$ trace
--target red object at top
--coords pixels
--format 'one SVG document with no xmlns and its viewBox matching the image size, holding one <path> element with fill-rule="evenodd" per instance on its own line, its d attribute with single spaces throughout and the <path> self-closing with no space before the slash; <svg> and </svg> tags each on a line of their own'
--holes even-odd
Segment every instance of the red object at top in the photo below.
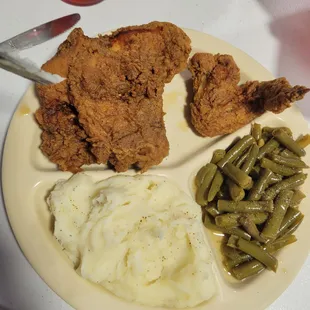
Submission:
<svg viewBox="0 0 310 310">
<path fill-rule="evenodd" d="M 87 6 L 96 4 L 103 1 L 104 0 L 62 0 L 62 1 L 67 3 L 70 4 L 80 6 Z"/>
</svg>

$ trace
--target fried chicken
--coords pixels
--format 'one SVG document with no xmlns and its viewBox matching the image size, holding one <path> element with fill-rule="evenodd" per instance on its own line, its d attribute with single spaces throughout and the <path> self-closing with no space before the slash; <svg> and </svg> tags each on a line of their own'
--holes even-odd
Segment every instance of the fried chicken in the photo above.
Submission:
<svg viewBox="0 0 310 310">
<path fill-rule="evenodd" d="M 117 171 L 125 171 L 134 164 L 143 171 L 158 164 L 168 155 L 169 147 L 163 119 L 162 96 L 165 83 L 170 82 L 173 76 L 184 69 L 190 52 L 190 40 L 182 30 L 170 23 L 154 22 L 146 25 L 122 28 L 108 36 L 102 36 L 92 39 L 85 36 L 81 29 L 74 30 L 60 47 L 57 54 L 43 66 L 44 70 L 62 75 L 66 80 L 60 84 L 38 87 L 38 94 L 41 101 L 41 108 L 36 112 L 36 117 L 43 131 L 41 149 L 52 161 L 58 164 L 60 169 L 75 172 L 84 164 L 95 162 L 100 164 L 110 162 Z M 58 126 L 49 126 L 56 117 Z M 54 146 L 53 141 L 64 141 Z M 68 109 L 72 112 L 69 117 L 66 113 Z"/>
<path fill-rule="evenodd" d="M 212 137 L 231 133 L 244 126 L 267 111 L 275 113 L 280 113 L 290 106 L 294 102 L 302 99 L 309 89 L 303 86 L 294 86 L 293 88 L 285 78 L 280 78 L 266 82 L 250 81 L 238 87 L 240 79 L 240 70 L 230 55 L 214 55 L 206 53 L 197 53 L 191 59 L 189 63 L 189 69 L 193 77 L 194 99 L 190 107 L 191 111 L 191 120 L 194 127 L 201 136 Z"/>
</svg>

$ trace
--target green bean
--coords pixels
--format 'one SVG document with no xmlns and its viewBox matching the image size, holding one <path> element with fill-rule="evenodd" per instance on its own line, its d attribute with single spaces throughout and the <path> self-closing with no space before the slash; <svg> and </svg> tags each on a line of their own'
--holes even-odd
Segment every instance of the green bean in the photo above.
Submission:
<svg viewBox="0 0 310 310">
<path fill-rule="evenodd" d="M 231 269 L 238 265 L 246 262 L 252 260 L 252 257 L 249 255 L 245 253 L 244 253 L 239 256 L 239 257 L 235 259 L 225 258 L 223 261 L 224 266 L 226 267 L 228 271 L 231 271 Z"/>
<path fill-rule="evenodd" d="M 250 255 L 259 261 L 269 269 L 275 272 L 276 272 L 278 264 L 278 262 L 276 258 L 259 246 L 251 242 L 238 237 L 232 235 L 229 239 L 227 243 L 228 246 L 234 247 Z"/>
<path fill-rule="evenodd" d="M 268 243 L 265 247 L 265 250 L 269 252 L 270 253 L 274 253 L 281 249 L 282 248 L 297 241 L 296 237 L 293 235 L 290 235 L 277 239 L 273 242 Z"/>
<path fill-rule="evenodd" d="M 293 136 L 293 134 L 290 128 L 288 127 L 267 127 L 269 126 L 265 127 L 261 130 L 265 133 L 268 133 L 269 135 L 273 135 L 272 134 L 274 130 L 278 130 L 280 129 L 286 132 L 289 136 Z"/>
<path fill-rule="evenodd" d="M 294 153 L 300 157 L 305 155 L 306 154 L 304 149 L 299 146 L 297 142 L 292 139 L 285 131 L 281 129 L 277 129 L 272 133 L 275 139 L 277 139 L 281 144 Z"/>
<path fill-rule="evenodd" d="M 265 142 L 263 138 L 262 138 L 258 140 L 257 143 L 258 147 L 260 148 L 265 145 Z"/>
<path fill-rule="evenodd" d="M 208 200 L 209 202 L 213 200 L 220 189 L 223 183 L 224 179 L 222 173 L 218 170 L 217 170 L 211 184 L 210 189 L 208 193 Z"/>
<path fill-rule="evenodd" d="M 275 174 L 273 173 L 270 178 L 268 184 L 269 185 L 271 185 L 277 183 L 282 180 L 282 176 L 278 174 Z"/>
<path fill-rule="evenodd" d="M 223 159 L 218 162 L 218 166 L 221 168 L 222 168 L 229 162 L 231 162 L 239 156 L 245 150 L 255 142 L 254 138 L 250 135 L 246 135 L 235 144 L 226 154 Z"/>
<path fill-rule="evenodd" d="M 208 229 L 212 231 L 220 232 L 225 234 L 232 235 L 232 234 L 240 237 L 246 240 L 250 240 L 251 238 L 251 236 L 244 231 L 239 228 L 230 228 L 228 229 L 221 227 L 218 226 L 213 223 L 212 222 L 209 215 L 207 214 L 205 214 L 204 221 L 204 226 Z"/>
<path fill-rule="evenodd" d="M 267 133 L 263 131 L 262 134 L 262 138 L 264 142 L 265 145 L 270 139 L 271 137 L 271 134 L 269 133 Z"/>
<path fill-rule="evenodd" d="M 310 136 L 309 134 L 305 134 L 307 135 L 304 135 L 298 138 L 296 142 L 297 142 L 298 145 L 302 148 L 303 148 L 307 147 L 310 143 Z"/>
<path fill-rule="evenodd" d="M 290 206 L 294 207 L 295 206 L 299 205 L 300 203 L 306 196 L 304 193 L 297 189 L 297 190 L 294 191 L 294 194 L 291 200 L 291 202 Z"/>
<path fill-rule="evenodd" d="M 275 149 L 270 153 L 266 154 L 267 155 L 272 154 L 277 155 L 281 154 L 280 153 L 283 149 L 279 147 Z"/>
<path fill-rule="evenodd" d="M 256 167 L 255 165 L 250 173 L 250 176 L 254 179 L 258 179 L 260 175 L 260 170 L 261 170 L 260 166 L 256 165 Z"/>
<path fill-rule="evenodd" d="M 262 128 L 260 124 L 254 123 L 253 125 L 252 123 L 251 133 L 253 137 L 256 141 L 259 141 L 261 139 L 262 135 Z"/>
<path fill-rule="evenodd" d="M 244 263 L 240 263 L 237 267 L 232 268 L 230 271 L 235 278 L 239 280 L 242 280 L 256 274 L 265 269 L 265 266 L 258 261 L 256 260 L 251 260 L 249 261 Z M 288 245 L 297 241 L 296 237 L 294 235 L 290 235 L 283 238 L 278 239 L 273 242 L 267 244 L 265 248 L 267 252 L 271 253 L 271 254 L 276 252 Z M 225 265 L 228 266 L 233 265 L 234 261 L 232 259 Z"/>
<path fill-rule="evenodd" d="M 211 185 L 213 179 L 217 170 L 217 166 L 214 164 L 210 163 L 205 166 L 206 167 L 206 171 L 205 176 L 201 185 L 198 187 L 196 195 L 196 200 L 198 204 L 202 206 L 207 205 L 208 200 L 207 199 L 208 192 Z"/>
<path fill-rule="evenodd" d="M 240 251 L 237 249 L 227 246 L 227 239 L 226 242 L 222 242 L 221 247 L 221 251 L 222 255 L 228 258 L 233 260 L 238 259 L 241 255 L 245 254 L 241 251 Z"/>
<path fill-rule="evenodd" d="M 278 238 L 281 237 L 290 226 L 297 221 L 302 214 L 301 213 L 298 209 L 291 207 L 289 207 L 286 213 L 279 229 L 279 231 L 277 236 Z"/>
<path fill-rule="evenodd" d="M 294 189 L 303 184 L 306 178 L 307 178 L 307 174 L 299 173 L 297 174 L 292 176 L 279 182 L 272 186 L 268 188 L 262 196 L 263 201 L 264 200 L 273 200 L 280 191 L 285 189 L 289 190 Z"/>
<path fill-rule="evenodd" d="M 274 139 L 270 139 L 266 144 L 259 149 L 259 153 L 258 154 L 257 159 L 259 159 L 263 158 L 266 154 L 270 153 L 275 150 L 275 149 L 279 147 L 279 142 Z"/>
<path fill-rule="evenodd" d="M 237 249 L 229 247 L 226 243 L 222 242 L 221 248 L 221 252 L 224 257 L 224 258 L 223 262 L 227 269 L 229 270 L 235 266 L 244 262 L 251 260 L 252 258 L 251 256 L 247 254 L 242 252 Z"/>
<path fill-rule="evenodd" d="M 273 174 L 271 170 L 267 169 L 261 169 L 260 176 L 259 178 L 254 184 L 248 195 L 247 199 L 250 200 L 257 201 L 255 200 L 260 200 L 262 194 L 267 186 L 270 179 Z"/>
<path fill-rule="evenodd" d="M 216 217 L 216 216 L 221 214 L 221 212 L 217 209 L 216 204 L 216 202 L 212 202 L 208 204 L 205 209 L 211 216 Z"/>
<path fill-rule="evenodd" d="M 293 196 L 293 191 L 288 190 L 284 190 L 280 192 L 275 201 L 274 211 L 270 216 L 261 234 L 261 236 L 265 239 L 269 239 L 274 240 L 277 236 L 282 222 L 284 218 L 286 212 L 290 204 L 290 202 Z"/>
<path fill-rule="evenodd" d="M 248 156 L 250 151 L 250 148 L 247 149 L 249 150 L 247 150 L 242 154 L 238 157 L 232 162 L 236 167 L 240 168 L 243 163 L 244 163 Z"/>
<path fill-rule="evenodd" d="M 252 276 L 256 275 L 263 271 L 265 269 L 264 265 L 257 260 L 253 260 L 246 262 L 235 267 L 231 269 L 231 272 L 233 276 L 234 277 L 238 280 L 240 280 L 240 281 Z"/>
<path fill-rule="evenodd" d="M 227 188 L 226 182 L 224 182 L 221 187 L 219 191 L 216 196 L 217 199 L 229 199 L 230 196 L 229 195 L 228 186 Z"/>
<path fill-rule="evenodd" d="M 254 166 L 258 155 L 259 149 L 257 145 L 255 144 L 253 144 L 251 148 L 248 156 L 242 166 L 241 169 L 243 171 L 248 175 Z"/>
<path fill-rule="evenodd" d="M 243 213 L 264 212 L 272 212 L 274 208 L 273 203 L 273 201 L 241 201 L 235 202 L 237 201 L 222 200 L 218 200 L 217 205 L 217 207 L 220 212 L 239 213 Z"/>
<path fill-rule="evenodd" d="M 290 158 L 300 159 L 300 157 L 294 154 L 294 153 L 287 149 L 285 149 L 279 154 L 283 157 Z"/>
<path fill-rule="evenodd" d="M 306 164 L 306 163 L 299 159 L 283 157 L 283 156 L 272 154 L 269 155 L 269 156 L 271 160 L 278 164 L 279 164 L 294 168 L 309 168 Z"/>
<path fill-rule="evenodd" d="M 293 168 L 286 166 L 278 164 L 266 158 L 262 158 L 261 161 L 261 167 L 264 168 L 269 169 L 273 172 L 284 176 L 291 176 L 299 172 L 299 170 L 295 168 Z"/>
<path fill-rule="evenodd" d="M 218 149 L 214 151 L 213 154 L 211 161 L 211 163 L 216 164 L 221 160 L 223 159 L 226 153 L 226 151 L 222 149 Z"/>
<path fill-rule="evenodd" d="M 229 213 L 225 214 L 222 214 L 218 216 L 216 216 L 215 221 L 216 225 L 220 227 L 229 228 L 240 226 L 239 219 L 245 214 L 243 213 Z M 261 212 L 257 212 L 255 213 L 250 213 L 249 216 L 252 221 L 256 224 L 260 224 L 264 223 L 267 219 L 268 217 L 267 213 Z"/>
<path fill-rule="evenodd" d="M 227 163 L 224 167 L 222 171 L 226 175 L 233 181 L 241 187 L 245 189 L 250 189 L 253 183 L 252 178 L 250 177 L 243 171 L 232 164 L 231 163 Z"/>
<path fill-rule="evenodd" d="M 282 238 L 293 234 L 298 228 L 302 222 L 304 218 L 304 215 L 302 215 L 298 217 L 298 220 L 293 223 L 283 234 Z"/>
<path fill-rule="evenodd" d="M 196 173 L 195 182 L 196 186 L 199 187 L 202 183 L 204 178 L 207 171 L 207 170 L 206 166 L 202 166 L 204 167 L 201 167 L 197 174 Z"/>
<path fill-rule="evenodd" d="M 261 238 L 260 233 L 253 221 L 247 216 L 242 216 L 239 221 L 243 227 L 245 231 L 249 234 L 256 240 L 262 243 L 265 243 L 266 240 L 262 237 Z"/>
<path fill-rule="evenodd" d="M 227 179 L 228 191 L 229 189 L 230 196 L 232 200 L 237 201 L 241 201 L 245 196 L 245 192 L 241 187 L 231 180 L 229 179 Z"/>
</svg>

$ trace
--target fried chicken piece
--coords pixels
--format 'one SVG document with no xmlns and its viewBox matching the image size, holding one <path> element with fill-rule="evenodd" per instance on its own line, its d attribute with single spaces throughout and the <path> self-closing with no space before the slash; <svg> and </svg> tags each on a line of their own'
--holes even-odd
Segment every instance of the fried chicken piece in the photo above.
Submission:
<svg viewBox="0 0 310 310">
<path fill-rule="evenodd" d="M 171 24 L 155 22 L 147 25 L 124 28 L 113 33 L 108 38 L 111 44 L 104 54 L 84 51 L 72 65 L 69 74 L 70 92 L 72 96 L 72 102 L 79 114 L 79 121 L 85 130 L 92 145 L 91 149 L 96 158 L 97 163 L 111 162 L 117 171 L 126 171 L 130 166 L 135 165 L 143 171 L 154 165 L 158 164 L 168 155 L 169 147 L 165 129 L 162 96 L 165 82 L 169 82 L 175 74 L 183 70 L 186 66 L 187 59 L 190 52 L 190 40 L 183 31 Z"/>
<path fill-rule="evenodd" d="M 85 164 L 92 164 L 95 160 L 93 155 L 89 149 L 89 142 L 86 141 L 87 135 L 79 123 L 76 110 L 70 102 L 68 95 L 68 86 L 66 80 L 60 83 L 52 85 L 37 85 L 37 93 L 40 100 L 40 107 L 35 114 L 36 119 L 42 130 L 41 138 L 42 142 L 40 147 L 42 151 L 50 160 L 58 165 L 61 170 L 75 172 L 81 171 L 80 167 Z M 80 49 L 91 44 L 91 39 L 85 42 L 80 29 L 74 29 L 64 43 L 59 46 L 57 54 L 43 65 L 42 69 L 53 74 L 58 74 L 66 79 L 68 73 L 69 65 Z"/>
<path fill-rule="evenodd" d="M 53 162 L 58 164 L 60 169 L 66 171 L 78 172 L 83 164 L 90 164 L 94 161 L 94 157 L 89 150 L 88 142 L 85 141 L 87 137 L 84 131 L 78 123 L 76 113 L 74 109 L 70 104 L 67 95 L 67 85 L 65 81 L 56 85 L 48 86 L 44 86 L 43 90 L 40 86 L 38 93 L 41 99 L 41 106 L 37 111 L 35 116 L 42 130 L 41 138 L 42 142 L 40 147 L 44 155 L 48 157 Z"/>
<path fill-rule="evenodd" d="M 244 126 L 266 111 L 270 111 L 274 113 L 280 113 L 292 105 L 291 103 L 302 99 L 309 89 L 303 86 L 294 86 L 293 88 L 285 78 L 280 78 L 266 82 L 250 81 L 238 87 L 240 79 L 240 71 L 233 59 L 231 55 L 214 55 L 206 53 L 197 53 L 191 59 L 189 63 L 189 68 L 193 77 L 194 101 L 191 105 L 191 120 L 193 125 L 197 132 L 203 136 L 210 137 L 231 133 Z"/>
<path fill-rule="evenodd" d="M 95 157 L 96 163 L 105 163 L 109 161 L 117 171 L 126 171 L 132 164 L 145 171 L 151 166 L 159 164 L 169 152 L 169 144 L 167 138 L 163 119 L 162 98 L 165 83 L 170 82 L 174 75 L 184 69 L 190 52 L 190 40 L 182 30 L 170 23 L 154 22 L 146 25 L 129 27 L 120 29 L 108 36 L 103 36 L 93 39 L 86 37 L 81 30 L 75 30 L 61 46 L 56 56 L 43 67 L 47 71 L 60 74 L 67 78 L 60 93 L 69 100 L 60 102 L 54 99 L 59 91 L 56 84 L 50 87 L 49 95 L 47 86 L 39 86 L 39 96 L 41 100 L 41 108 L 37 113 L 37 118 L 41 128 L 45 130 L 45 122 L 49 122 L 48 118 L 42 118 L 40 114 L 49 115 L 51 109 L 56 110 L 57 104 L 72 107 L 77 110 L 72 116 L 72 126 L 77 126 L 86 137 L 82 137 L 83 146 L 72 139 L 77 134 L 68 123 L 66 116 L 61 115 L 60 123 L 65 123 L 69 127 L 63 126 L 66 141 L 70 141 L 73 145 L 69 151 L 65 143 L 61 147 L 60 153 L 69 155 L 61 158 L 61 164 L 56 157 L 51 157 L 43 145 L 49 145 L 50 136 L 42 134 L 42 150 L 62 169 L 66 168 L 74 172 L 83 164 L 83 156 L 79 156 L 80 161 L 72 162 L 73 154 L 81 154 L 89 156 L 89 148 Z M 48 132 L 53 135 L 58 135 L 58 127 Z M 88 164 L 89 160 L 84 163 Z"/>
</svg>

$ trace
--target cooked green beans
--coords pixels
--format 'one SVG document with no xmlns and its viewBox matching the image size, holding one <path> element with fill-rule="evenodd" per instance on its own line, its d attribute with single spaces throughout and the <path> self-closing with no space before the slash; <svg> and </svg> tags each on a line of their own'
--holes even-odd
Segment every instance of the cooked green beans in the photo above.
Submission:
<svg viewBox="0 0 310 310">
<path fill-rule="evenodd" d="M 214 199 L 216 195 L 219 191 L 223 183 L 224 179 L 222 173 L 218 170 L 217 170 L 213 179 L 211 185 L 210 189 L 208 193 L 208 201 L 210 202 Z"/>
<path fill-rule="evenodd" d="M 291 207 L 289 207 L 285 215 L 278 232 L 278 238 L 282 236 L 289 227 L 299 219 L 302 214 L 301 213 L 298 209 Z"/>
<path fill-rule="evenodd" d="M 265 266 L 257 260 L 245 260 L 244 259 L 245 263 L 234 264 L 234 259 L 229 259 L 226 263 L 228 270 L 231 265 L 233 268 L 229 270 L 236 279 L 243 280 L 249 277 L 257 274 L 266 268 Z M 297 241 L 296 237 L 294 235 L 290 235 L 279 239 L 274 242 L 268 243 L 265 248 L 268 253 L 274 253 L 278 251 L 284 247 Z M 236 260 L 237 261 L 238 257 Z"/>
<path fill-rule="evenodd" d="M 265 239 L 260 235 L 260 233 L 255 224 L 248 216 L 244 216 L 240 218 L 239 221 L 247 233 L 251 235 L 254 239 L 262 243 L 265 243 Z"/>
<path fill-rule="evenodd" d="M 273 130 L 272 134 L 276 140 L 278 140 L 281 144 L 294 153 L 300 157 L 305 155 L 306 154 L 304 149 L 299 146 L 297 142 L 292 139 L 283 129 L 278 129 L 274 131 Z"/>
<path fill-rule="evenodd" d="M 282 180 L 283 177 L 281 175 L 277 174 L 275 174 L 273 173 L 270 178 L 268 182 L 268 185 L 271 185 L 277 183 Z"/>
<path fill-rule="evenodd" d="M 294 168 L 308 168 L 308 166 L 306 164 L 306 163 L 299 159 L 284 157 L 279 155 L 271 154 L 269 156 L 272 161 L 278 164 Z"/>
<path fill-rule="evenodd" d="M 198 172 L 195 179 L 195 183 L 198 188 L 202 183 L 204 178 L 207 171 L 207 170 L 206 166 L 203 166 Z"/>
<path fill-rule="evenodd" d="M 225 258 L 223 262 L 227 269 L 229 271 L 236 266 L 246 262 L 252 260 L 252 257 L 250 255 L 240 252 L 243 253 L 239 255 L 239 257 L 234 258 L 236 259 Z"/>
<path fill-rule="evenodd" d="M 199 205 L 203 206 L 207 205 L 208 201 L 207 199 L 208 191 L 211 185 L 213 179 L 217 170 L 217 168 L 215 164 L 210 163 L 205 166 L 205 174 L 202 183 L 198 188 L 196 196 L 196 200 Z"/>
<path fill-rule="evenodd" d="M 306 162 L 301 159 L 305 152 L 304 148 L 310 144 L 310 135 L 303 136 L 295 141 L 291 130 L 286 127 L 262 127 L 258 124 L 252 124 L 251 135 L 245 136 L 224 150 L 218 150 L 214 151 L 211 162 L 200 169 L 195 180 L 197 186 L 196 197 L 197 202 L 202 206 L 204 226 L 209 230 L 223 234 L 222 245 L 223 265 L 237 280 L 242 280 L 258 273 L 267 268 L 276 272 L 278 261 L 273 255 L 280 249 L 296 241 L 296 237 L 293 234 L 302 222 L 304 216 L 299 210 L 299 205 L 305 196 L 298 187 L 303 184 L 307 176 L 302 170 L 308 168 Z"/>
<path fill-rule="evenodd" d="M 302 136 L 296 140 L 297 144 L 302 148 L 303 148 L 307 147 L 310 143 L 310 135 L 308 134 Z"/>
<path fill-rule="evenodd" d="M 259 149 L 259 152 L 257 158 L 259 159 L 263 158 L 266 154 L 270 153 L 275 149 L 279 147 L 279 142 L 274 139 L 270 139 L 266 144 Z"/>
<path fill-rule="evenodd" d="M 226 175 L 233 181 L 241 187 L 245 189 L 250 189 L 253 183 L 252 178 L 250 177 L 243 171 L 232 164 L 231 163 L 227 163 L 224 167 L 223 169 L 223 173 Z"/>
<path fill-rule="evenodd" d="M 245 213 L 264 212 L 272 212 L 274 207 L 273 205 L 273 201 L 238 201 L 218 200 L 217 206 L 219 211 L 221 212 L 238 213 Z"/>
<path fill-rule="evenodd" d="M 236 167 L 240 168 L 243 163 L 244 163 L 248 156 L 250 151 L 250 148 L 238 157 L 232 162 Z"/>
<path fill-rule="evenodd" d="M 253 137 L 257 142 L 261 139 L 262 135 L 262 128 L 260 124 L 254 123 L 253 125 L 252 123 L 251 133 Z"/>
<path fill-rule="evenodd" d="M 282 237 L 288 236 L 293 234 L 295 232 L 302 222 L 304 218 L 304 215 L 300 215 L 296 221 L 285 231 L 284 232 Z"/>
<path fill-rule="evenodd" d="M 217 164 L 219 161 L 223 159 L 226 153 L 226 151 L 222 149 L 218 149 L 214 151 L 213 154 L 211 161 L 211 163 Z"/>
<path fill-rule="evenodd" d="M 239 156 L 245 150 L 249 147 L 255 142 L 254 138 L 250 135 L 246 135 L 233 146 L 226 154 L 223 159 L 218 162 L 218 166 L 221 168 L 222 168 L 229 162 L 231 162 Z"/>
<path fill-rule="evenodd" d="M 274 253 L 281 249 L 282 248 L 297 241 L 296 237 L 293 235 L 288 235 L 290 236 L 285 236 L 267 244 L 265 248 L 269 253 Z"/>
<path fill-rule="evenodd" d="M 251 242 L 238 237 L 232 235 L 229 239 L 227 243 L 228 246 L 231 246 L 236 248 L 250 255 L 254 258 L 255 258 L 269 269 L 275 272 L 276 272 L 278 264 L 278 260 L 262 248 Z"/>
<path fill-rule="evenodd" d="M 235 267 L 231 270 L 232 275 L 238 280 L 240 280 L 240 281 L 252 276 L 256 275 L 263 271 L 265 269 L 264 265 L 257 260 L 253 260 L 246 262 Z"/>
<path fill-rule="evenodd" d="M 278 164 L 266 158 L 262 158 L 261 161 L 261 167 L 268 169 L 277 174 L 279 174 L 283 176 L 291 176 L 299 172 L 299 170 L 295 168 L 293 168 L 286 166 Z"/>
<path fill-rule="evenodd" d="M 290 128 L 286 127 L 267 127 L 269 126 L 265 127 L 261 130 L 265 133 L 267 133 L 271 136 L 274 130 L 276 130 L 280 129 L 284 131 L 290 136 L 294 135 L 293 134 Z"/>
<path fill-rule="evenodd" d="M 250 173 L 250 176 L 254 179 L 258 179 L 260 174 L 260 170 L 261 170 L 260 166 L 256 165 L 256 167 L 255 165 Z"/>
<path fill-rule="evenodd" d="M 291 200 L 291 202 L 290 206 L 294 207 L 295 206 L 299 205 L 300 203 L 306 196 L 304 193 L 297 189 L 297 190 L 294 191 L 294 194 Z"/>
<path fill-rule="evenodd" d="M 280 227 L 283 220 L 288 207 L 289 207 L 291 200 L 293 196 L 293 191 L 285 190 L 284 190 L 280 192 L 275 201 L 274 211 L 270 216 L 261 234 L 261 236 L 265 239 L 274 240 L 277 236 L 279 232 Z"/>
<path fill-rule="evenodd" d="M 214 217 L 221 214 L 217 208 L 216 202 L 211 202 L 205 207 L 205 211 L 207 211 L 210 215 Z"/>
<path fill-rule="evenodd" d="M 245 193 L 244 189 L 243 189 L 238 185 L 234 182 L 232 180 L 228 179 L 227 182 L 229 193 L 232 200 L 236 201 L 240 201 L 245 197 Z"/>
<path fill-rule="evenodd" d="M 226 214 L 222 214 L 216 217 L 215 220 L 216 225 L 220 227 L 226 228 L 230 228 L 240 226 L 239 218 L 240 219 L 245 214 L 239 213 L 228 213 Z M 249 216 L 252 221 L 256 224 L 260 224 L 264 223 L 267 219 L 268 218 L 268 214 L 264 212 L 257 212 L 255 213 L 250 213 Z"/>
<path fill-rule="evenodd" d="M 280 191 L 283 190 L 287 189 L 289 190 L 294 189 L 303 184 L 307 176 L 308 175 L 301 173 L 299 173 L 292 176 L 277 183 L 266 190 L 262 197 L 263 200 L 273 200 Z"/>
<path fill-rule="evenodd" d="M 204 219 L 204 226 L 212 231 L 220 232 L 226 234 L 231 235 L 235 235 L 246 240 L 250 240 L 251 238 L 251 236 L 247 233 L 239 228 L 236 227 L 227 229 L 223 227 L 220 227 L 213 223 L 212 222 L 208 214 L 206 212 Z"/>
<path fill-rule="evenodd" d="M 291 158 L 300 159 L 300 157 L 299 157 L 295 154 L 289 150 L 288 149 L 284 149 L 284 150 L 280 152 L 280 154 L 282 157 Z"/>
<path fill-rule="evenodd" d="M 242 172 L 243 170 L 248 175 L 254 166 L 259 152 L 259 149 L 257 145 L 255 144 L 253 144 L 251 148 L 248 156 L 244 162 L 241 167 Z"/>
<path fill-rule="evenodd" d="M 261 197 L 263 192 L 268 185 L 269 182 L 273 174 L 271 170 L 267 169 L 261 169 L 260 176 L 258 180 L 256 181 L 251 189 L 247 198 L 249 200 L 260 200 Z"/>
</svg>

